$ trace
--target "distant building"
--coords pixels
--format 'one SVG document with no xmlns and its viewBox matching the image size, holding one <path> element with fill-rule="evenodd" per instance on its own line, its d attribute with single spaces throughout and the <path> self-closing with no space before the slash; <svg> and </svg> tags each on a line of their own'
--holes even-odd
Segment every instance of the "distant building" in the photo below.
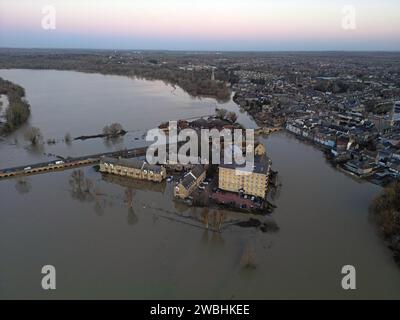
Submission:
<svg viewBox="0 0 400 320">
<path fill-rule="evenodd" d="M 254 152 L 255 156 L 261 156 L 266 155 L 266 151 L 265 147 L 262 143 L 258 143 L 258 145 L 257 143 L 254 149 Z"/>
<path fill-rule="evenodd" d="M 393 121 L 395 122 L 400 121 L 400 101 L 396 101 L 398 102 L 395 102 L 394 106 L 393 115 Z"/>
<path fill-rule="evenodd" d="M 148 164 L 146 161 L 142 160 L 135 159 L 113 158 L 105 157 L 100 160 L 100 172 L 114 174 L 116 175 L 129 177 L 137 179 L 159 182 L 163 181 L 166 177 L 166 170 L 163 166 L 153 165 Z"/>
<path fill-rule="evenodd" d="M 373 161 L 365 160 L 350 160 L 346 162 L 344 166 L 347 170 L 360 176 L 365 176 L 370 174 L 374 171 L 375 167 L 375 165 Z"/>
<path fill-rule="evenodd" d="M 400 177 L 400 162 L 394 162 L 396 163 L 391 163 L 390 167 L 389 165 L 389 170 L 393 173 L 398 177 Z"/>
<path fill-rule="evenodd" d="M 211 79 L 211 81 L 215 81 L 215 70 L 216 69 L 212 68 Z"/>
<path fill-rule="evenodd" d="M 373 115 L 369 117 L 369 120 L 375 125 L 376 129 L 380 132 L 384 132 L 388 130 L 393 126 L 394 116 L 394 114 L 392 118 L 390 118 L 390 115 Z"/>
<path fill-rule="evenodd" d="M 244 166 L 240 166 L 233 164 L 221 164 L 219 167 L 219 188 L 223 190 L 237 193 L 242 192 L 245 194 L 264 198 L 266 197 L 269 180 L 270 168 L 270 160 L 265 156 L 255 156 L 255 162 L 252 171 L 248 171 Z"/>
<path fill-rule="evenodd" d="M 175 187 L 174 192 L 174 196 L 178 198 L 185 199 L 190 196 L 193 192 L 204 180 L 206 176 L 206 172 L 205 168 L 201 165 L 196 165 L 191 171 L 186 174 L 180 183 Z"/>
</svg>

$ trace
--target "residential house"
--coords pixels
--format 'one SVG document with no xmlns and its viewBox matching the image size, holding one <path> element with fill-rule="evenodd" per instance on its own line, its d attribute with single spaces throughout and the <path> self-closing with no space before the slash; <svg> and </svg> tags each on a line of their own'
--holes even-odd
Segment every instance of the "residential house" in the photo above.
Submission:
<svg viewBox="0 0 400 320">
<path fill-rule="evenodd" d="M 196 165 L 191 171 L 186 174 L 182 180 L 178 184 L 175 188 L 174 191 L 174 196 L 178 198 L 185 199 L 190 196 L 193 192 L 204 180 L 206 176 L 206 172 L 205 168 L 201 165 Z"/>
<path fill-rule="evenodd" d="M 132 159 L 103 157 L 100 161 L 100 172 L 114 174 L 116 175 L 129 177 L 137 179 L 159 182 L 163 181 L 166 177 L 166 170 L 163 166 L 155 165 L 149 165 L 146 161 L 133 158 Z"/>
</svg>

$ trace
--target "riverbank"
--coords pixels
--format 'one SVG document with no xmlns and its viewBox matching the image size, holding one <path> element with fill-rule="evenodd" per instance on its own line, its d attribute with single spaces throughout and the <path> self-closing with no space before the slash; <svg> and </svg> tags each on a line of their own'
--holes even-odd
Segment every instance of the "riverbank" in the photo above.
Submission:
<svg viewBox="0 0 400 320">
<path fill-rule="evenodd" d="M 398 265 L 400 266 L 400 182 L 397 182 L 386 188 L 375 198 L 371 204 L 371 210 L 374 215 L 377 224 L 379 228 L 380 233 L 384 238 L 387 243 L 388 247 L 392 250 L 394 258 Z"/>
<path fill-rule="evenodd" d="M 394 175 L 386 174 L 384 169 L 378 167 L 366 171 L 347 165 L 348 158 L 344 161 L 334 155 L 334 146 L 323 143 L 317 143 L 307 135 L 298 134 L 290 130 L 286 129 L 285 131 L 296 139 L 321 151 L 324 155 L 324 157 L 335 170 L 343 173 L 348 177 L 359 182 L 363 181 L 386 188 L 380 195 L 376 196 L 374 200 L 370 202 L 370 207 L 374 213 L 375 217 L 375 227 L 379 228 L 381 236 L 388 245 L 388 248 L 392 251 L 394 260 L 400 267 L 400 206 L 397 201 L 400 199 L 400 193 L 399 182 Z M 397 194 L 392 200 L 387 198 L 393 197 L 393 193 Z"/>
<path fill-rule="evenodd" d="M 88 73 L 97 73 L 105 75 L 115 75 L 131 77 L 136 77 L 148 80 L 161 80 L 174 86 L 178 86 L 194 97 L 211 97 L 222 102 L 229 100 L 231 92 L 229 87 L 225 81 L 211 79 L 211 69 L 206 67 L 199 69 L 189 69 L 181 68 L 180 64 L 174 60 L 164 64 L 160 57 L 156 57 L 150 56 L 146 58 L 139 54 L 123 52 L 117 53 L 114 51 L 102 51 L 88 53 L 65 51 L 60 50 L 56 53 L 49 51 L 38 53 L 21 49 L 12 51 L 4 50 L 0 50 L 0 69 L 62 70 L 83 72 Z"/>
</svg>

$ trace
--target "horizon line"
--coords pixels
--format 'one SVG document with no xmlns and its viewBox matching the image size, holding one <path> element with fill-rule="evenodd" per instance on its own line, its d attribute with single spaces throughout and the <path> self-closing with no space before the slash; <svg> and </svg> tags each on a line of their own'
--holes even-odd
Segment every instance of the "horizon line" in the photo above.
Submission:
<svg viewBox="0 0 400 320">
<path fill-rule="evenodd" d="M 198 49 L 200 50 L 192 49 L 143 49 L 111 48 L 101 48 L 99 47 L 95 48 L 73 47 L 16 47 L 0 46 L 0 50 L 70 50 L 107 51 L 125 51 L 158 52 L 189 52 L 194 53 L 198 52 L 203 53 L 400 53 L 400 49 L 396 50 L 374 49 L 375 50 L 355 49 L 321 49 L 299 50 L 253 50 L 255 49 L 242 50 L 238 49 L 234 50 L 212 50 Z"/>
</svg>

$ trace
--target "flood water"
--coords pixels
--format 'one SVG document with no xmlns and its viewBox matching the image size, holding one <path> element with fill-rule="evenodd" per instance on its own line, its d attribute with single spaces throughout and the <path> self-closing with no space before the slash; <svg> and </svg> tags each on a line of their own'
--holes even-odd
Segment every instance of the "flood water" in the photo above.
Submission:
<svg viewBox="0 0 400 320">
<path fill-rule="evenodd" d="M 276 221 L 280 229 L 273 233 L 232 226 L 232 222 L 245 218 L 240 213 L 188 208 L 172 201 L 172 184 L 155 185 L 102 176 L 89 167 L 83 169 L 85 176 L 93 183 L 96 194 L 77 193 L 70 185 L 71 171 L 32 176 L 24 180 L 0 180 L 0 298 L 77 298 L 220 298 L 227 299 L 256 298 L 261 299 L 292 298 L 400 298 L 400 269 L 394 262 L 389 251 L 377 235 L 368 214 L 368 204 L 381 188 L 368 183 L 360 183 L 331 167 L 325 160 L 321 151 L 282 132 L 263 139 L 282 184 L 273 201 L 278 207 L 268 220 Z M 32 107 L 32 114 L 29 125 L 39 127 L 45 139 L 57 139 L 56 145 L 44 145 L 40 150 L 29 148 L 23 138 L 24 127 L 0 143 L 0 168 L 52 159 L 53 155 L 74 156 L 143 145 L 142 133 L 163 121 L 212 114 L 216 105 L 239 112 L 232 101 L 222 105 L 209 98 L 195 99 L 181 91 L 156 80 L 152 82 L 121 77 L 58 71 L 0 70 L 0 76 L 23 86 Z M 74 142 L 69 146 L 62 141 L 65 133 L 70 132 L 72 136 L 101 133 L 103 126 L 118 121 L 130 132 L 120 141 L 106 142 L 101 139 Z M 54 265 L 57 272 L 57 289 L 51 292 L 41 289 L 41 267 L 48 264 Z M 351 292 L 341 289 L 341 267 L 352 264 L 357 270 L 357 289 Z M 221 233 L 205 230 L 205 220 L 213 221 L 217 215 L 223 215 L 224 221 Z M 127 188 L 132 191 L 133 207 L 129 209 L 124 200 Z M 243 113 L 238 120 L 248 127 L 255 127 L 255 123 Z M 255 268 L 243 268 L 250 251 Z"/>
</svg>

